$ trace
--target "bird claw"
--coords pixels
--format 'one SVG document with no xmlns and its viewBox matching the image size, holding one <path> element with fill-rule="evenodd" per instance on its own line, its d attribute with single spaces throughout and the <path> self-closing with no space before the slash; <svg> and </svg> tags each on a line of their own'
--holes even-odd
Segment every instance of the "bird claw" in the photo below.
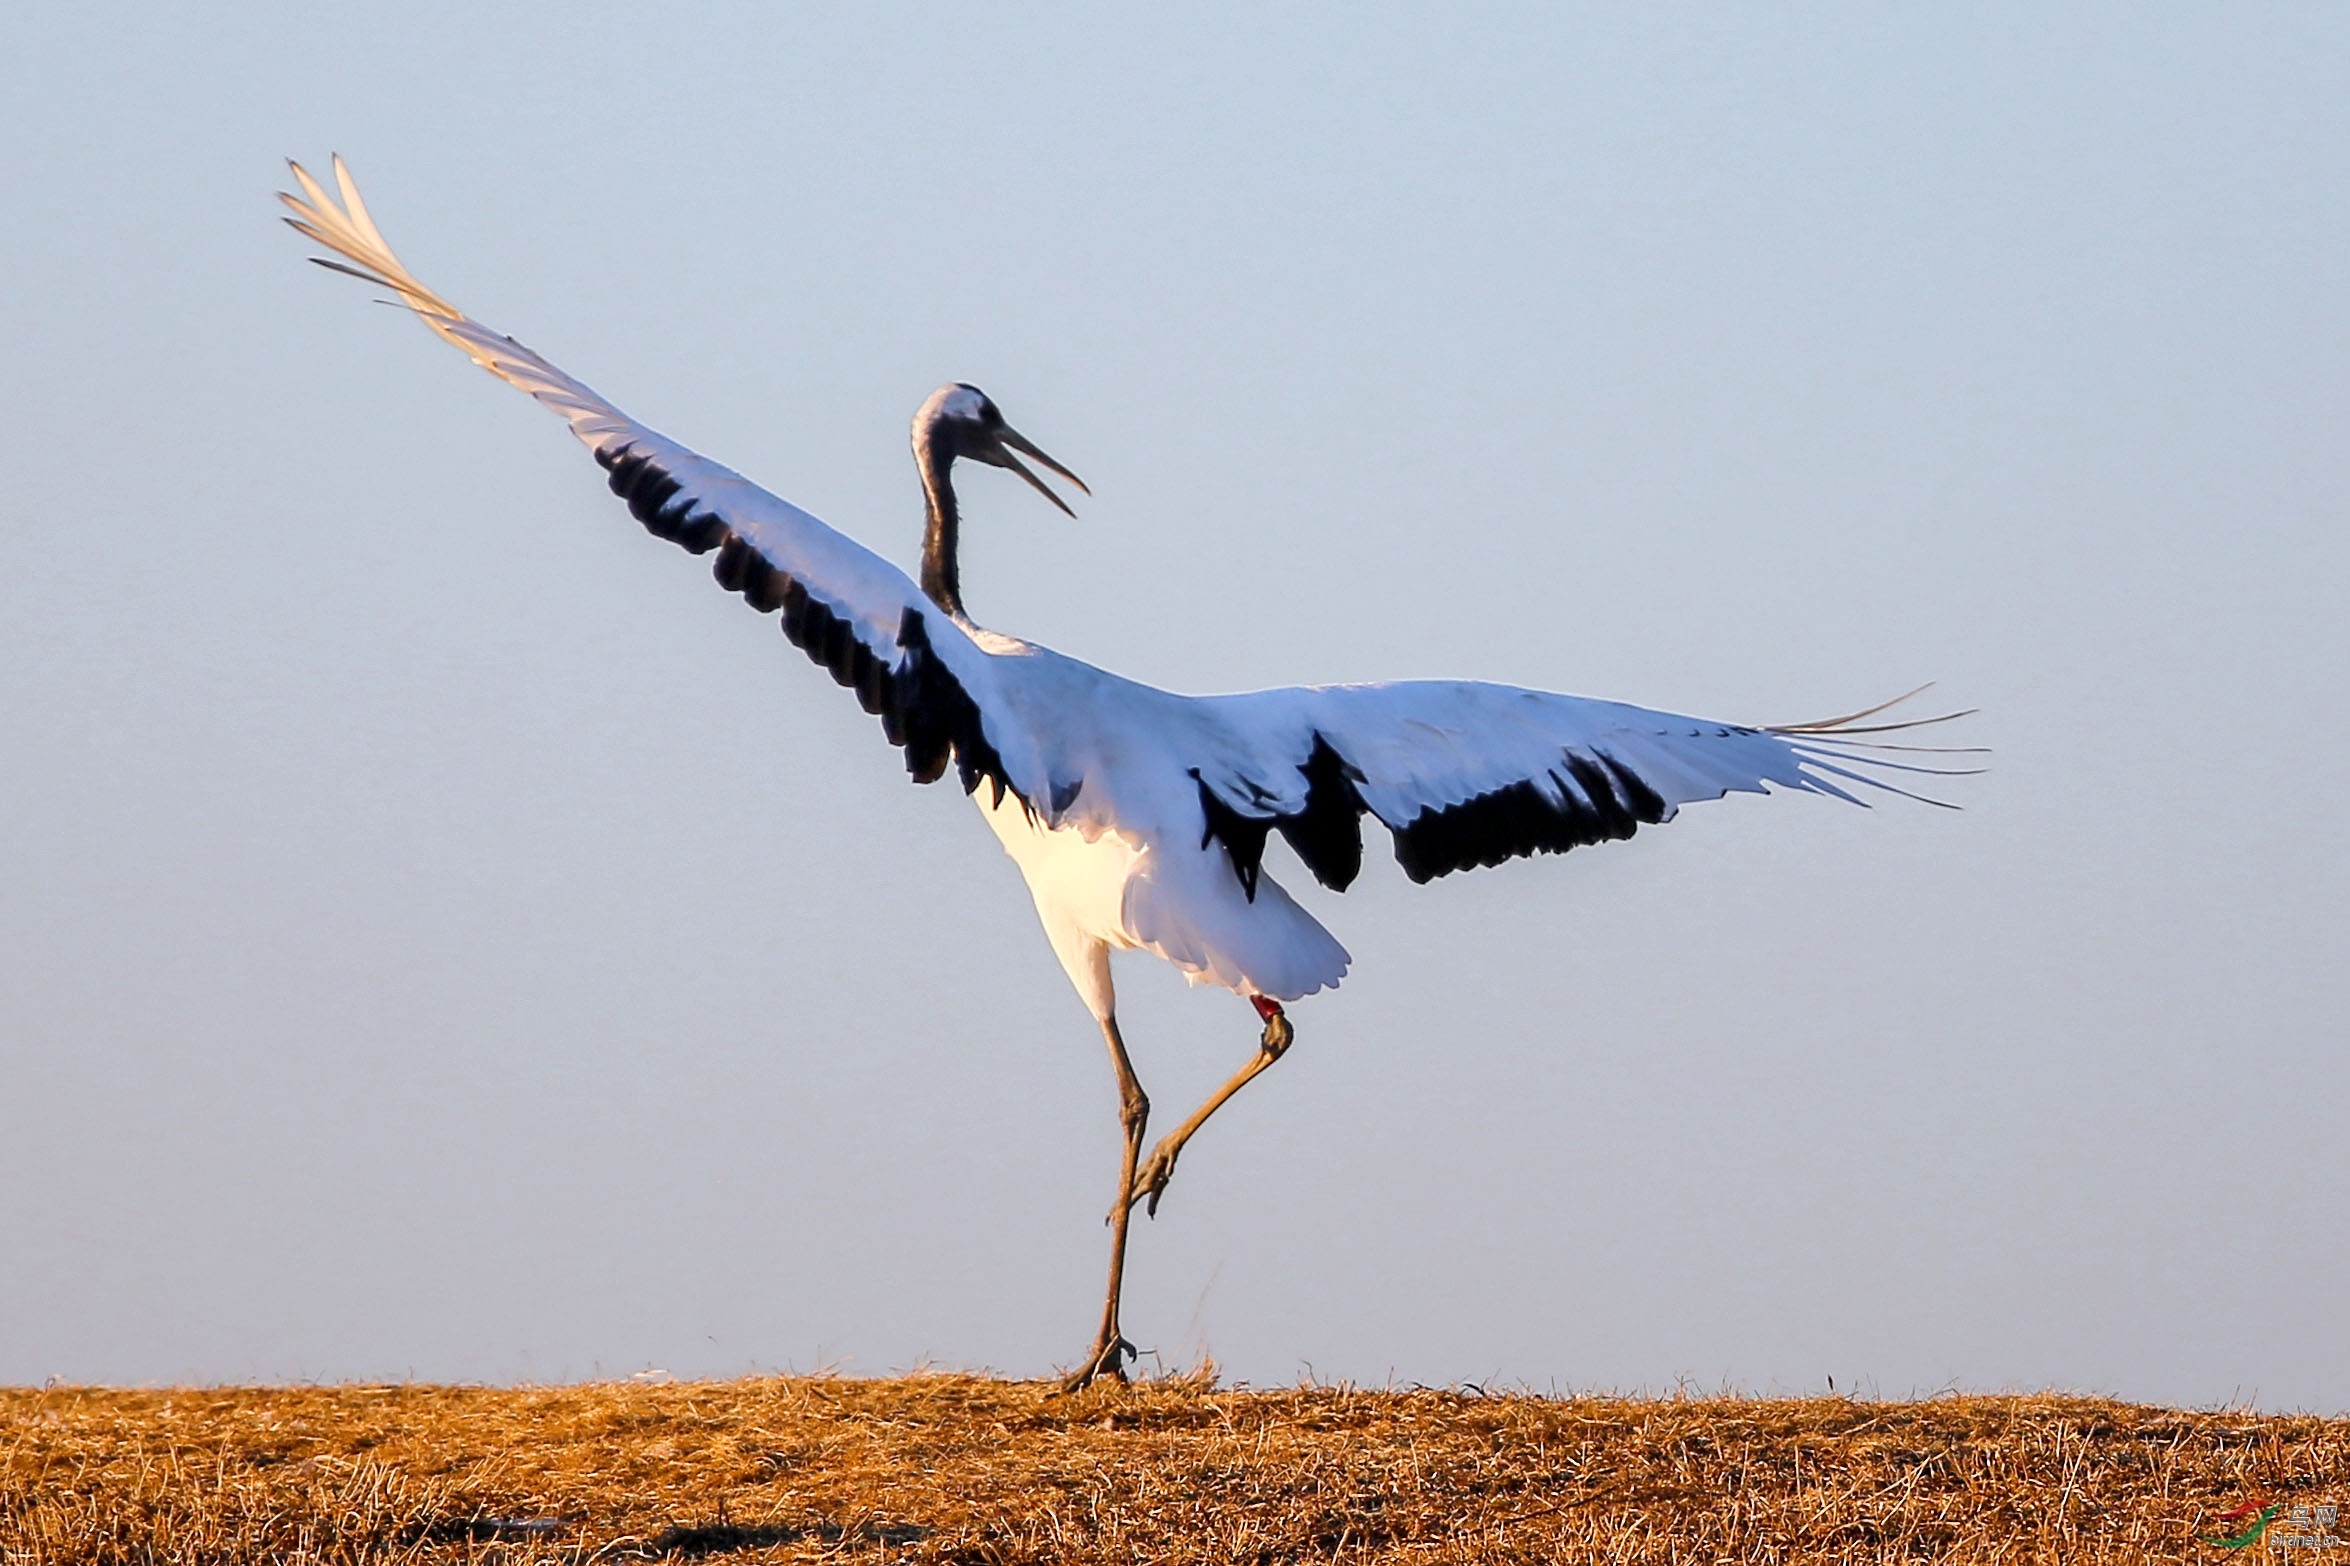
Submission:
<svg viewBox="0 0 2350 1566">
<path fill-rule="evenodd" d="M 1098 1345 L 1083 1368 L 1063 1380 L 1059 1390 L 1064 1394 L 1072 1394 L 1083 1390 L 1096 1380 L 1105 1377 L 1124 1384 L 1129 1380 L 1125 1368 L 1125 1361 L 1139 1357 L 1139 1349 L 1120 1334 L 1106 1344 Z"/>
<path fill-rule="evenodd" d="M 1163 1140 L 1153 1151 L 1137 1174 L 1132 1200 L 1145 1203 L 1146 1215 L 1154 1218 L 1161 1197 L 1172 1176 L 1180 1148 Z"/>
</svg>

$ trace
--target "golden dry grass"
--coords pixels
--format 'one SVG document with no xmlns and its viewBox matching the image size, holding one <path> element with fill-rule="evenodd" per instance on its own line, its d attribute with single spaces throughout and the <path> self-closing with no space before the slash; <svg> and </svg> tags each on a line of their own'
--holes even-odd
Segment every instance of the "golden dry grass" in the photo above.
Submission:
<svg viewBox="0 0 2350 1566">
<path fill-rule="evenodd" d="M 2142 1561 L 2244 1559 L 2198 1542 L 2225 1509 L 2252 1500 L 2349 1502 L 2350 1420 L 2181 1411 L 2065 1397 L 1951 1397 L 1925 1401 L 1555 1398 L 1337 1389 L 1231 1390 L 1194 1380 L 1055 1397 L 1043 1385 L 951 1376 L 504 1389 L 436 1386 L 0 1391 L 0 1558 L 10 1562 L 872 1560 L 941 1562 L 1630 1561 Z"/>
</svg>

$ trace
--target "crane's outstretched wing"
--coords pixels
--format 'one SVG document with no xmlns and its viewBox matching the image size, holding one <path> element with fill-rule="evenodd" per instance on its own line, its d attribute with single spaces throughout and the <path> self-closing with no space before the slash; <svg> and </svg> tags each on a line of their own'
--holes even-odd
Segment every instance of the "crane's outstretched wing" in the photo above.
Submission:
<svg viewBox="0 0 2350 1566">
<path fill-rule="evenodd" d="M 647 530 L 698 555 L 716 550 L 716 579 L 763 613 L 781 609 L 784 634 L 876 714 L 917 782 L 935 781 L 953 757 L 967 792 L 984 778 L 1032 803 L 1044 798 L 1044 770 L 1031 737 L 1003 714 L 992 662 L 954 619 L 929 602 L 901 570 L 829 526 L 731 471 L 649 430 L 529 349 L 477 323 L 412 277 L 377 231 L 340 157 L 332 163 L 340 205 L 297 163 L 291 167 L 307 198 L 283 194 L 293 228 L 344 258 L 316 263 L 393 291 L 430 328 L 481 366 L 562 416 L 608 472 L 610 486 Z"/>
<path fill-rule="evenodd" d="M 1865 724 L 1889 704 L 1821 723 L 1765 728 L 1694 719 L 1611 702 L 1477 682 L 1418 681 L 1384 684 L 1291 688 L 1196 699 L 1209 740 L 1195 769 L 1207 836 L 1225 842 L 1243 886 L 1253 898 L 1265 837 L 1277 828 L 1323 884 L 1343 891 L 1361 870 L 1361 814 L 1373 815 L 1392 832 L 1397 860 L 1413 881 L 1632 835 L 1640 825 L 1669 821 L 1681 804 L 1776 786 L 1858 802 L 1844 783 L 1908 793 L 1872 771 L 1945 774 L 1947 769 L 1881 759 L 1869 735 L 1946 719 Z"/>
</svg>

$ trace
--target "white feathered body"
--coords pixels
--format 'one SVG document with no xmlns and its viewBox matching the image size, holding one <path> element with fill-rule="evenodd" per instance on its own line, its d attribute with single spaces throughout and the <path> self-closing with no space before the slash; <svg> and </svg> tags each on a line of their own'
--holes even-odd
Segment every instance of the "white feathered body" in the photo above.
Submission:
<svg viewBox="0 0 2350 1566">
<path fill-rule="evenodd" d="M 1113 1004 L 1106 953 L 1141 948 L 1168 960 L 1195 983 L 1214 983 L 1244 994 L 1291 1001 L 1340 981 L 1350 962 L 1344 947 L 1267 875 L 1248 896 L 1222 845 L 1208 838 L 1197 784 L 1181 758 L 1245 745 L 1246 736 L 1220 725 L 1212 709 L 1029 643 L 978 630 L 973 641 L 999 664 L 997 682 L 1011 716 L 1035 736 L 1061 810 L 1051 822 L 1012 792 L 974 791 L 981 812 L 1025 878 L 1049 941 L 1081 996 L 1098 1019 L 1110 1015 Z"/>
</svg>

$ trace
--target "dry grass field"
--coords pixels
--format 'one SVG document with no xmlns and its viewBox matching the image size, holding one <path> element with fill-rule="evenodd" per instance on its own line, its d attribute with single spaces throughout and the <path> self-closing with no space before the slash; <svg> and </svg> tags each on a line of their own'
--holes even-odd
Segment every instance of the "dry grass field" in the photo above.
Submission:
<svg viewBox="0 0 2350 1566">
<path fill-rule="evenodd" d="M 1054 1397 L 1046 1386 L 955 1376 L 497 1388 L 410 1385 L 124 1391 L 80 1388 L 1 1390 L 0 1560 L 14 1562 L 499 1561 L 1285 1562 L 1290 1561 L 2196 1561 L 2270 1559 L 2269 1542 L 2235 1555 L 2198 1538 L 2235 1529 L 2221 1514 L 2252 1502 L 2350 1503 L 2350 1420 L 2191 1412 L 2060 1397 L 1953 1397 L 1922 1401 L 1556 1398 L 1322 1388 L 1234 1391 L 1196 1379 Z"/>
</svg>

